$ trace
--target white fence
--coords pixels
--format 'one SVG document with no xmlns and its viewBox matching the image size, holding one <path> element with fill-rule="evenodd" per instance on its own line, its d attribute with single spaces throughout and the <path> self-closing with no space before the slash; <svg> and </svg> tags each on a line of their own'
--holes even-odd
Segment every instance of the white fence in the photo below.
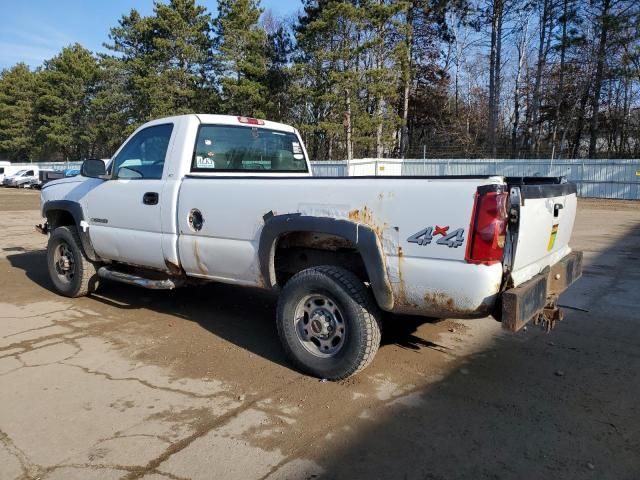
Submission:
<svg viewBox="0 0 640 480">
<path fill-rule="evenodd" d="M 640 200 L 640 160 L 636 159 L 599 160 L 591 159 L 552 160 L 546 159 L 476 159 L 472 160 L 460 159 L 428 159 L 424 160 L 412 159 L 401 160 L 395 159 L 358 159 L 350 162 L 342 161 L 311 161 L 313 174 L 317 176 L 398 176 L 489 175 L 514 176 L 563 176 L 578 186 L 578 196 L 617 199 Z M 81 162 L 39 162 L 35 164 L 44 169 L 63 170 L 69 168 L 80 168 Z M 32 165 L 26 163 L 17 165 Z"/>
<path fill-rule="evenodd" d="M 558 160 L 540 159 L 480 159 L 476 160 L 456 159 L 428 159 L 424 160 L 412 159 L 401 160 L 391 159 L 358 159 L 350 162 L 342 161 L 321 161 L 311 162 L 314 176 L 374 176 L 395 175 L 418 176 L 467 175 L 534 176 L 563 176 L 577 185 L 579 196 L 618 199 L 640 199 L 640 160 L 635 159 L 607 160 L 583 159 Z"/>
<path fill-rule="evenodd" d="M 22 163 L 12 163 L 11 166 L 24 166 L 22 167 L 36 166 L 43 170 L 53 170 L 60 171 L 68 169 L 79 169 L 82 163 L 81 161 L 73 161 L 71 162 L 44 162 Z"/>
</svg>

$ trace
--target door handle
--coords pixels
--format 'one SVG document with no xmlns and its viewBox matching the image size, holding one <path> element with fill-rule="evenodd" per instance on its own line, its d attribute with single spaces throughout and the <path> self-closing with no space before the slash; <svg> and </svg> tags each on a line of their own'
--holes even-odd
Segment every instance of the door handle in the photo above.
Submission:
<svg viewBox="0 0 640 480">
<path fill-rule="evenodd" d="M 143 203 L 146 205 L 154 205 L 158 204 L 159 196 L 157 192 L 145 192 L 143 196 Z"/>
</svg>

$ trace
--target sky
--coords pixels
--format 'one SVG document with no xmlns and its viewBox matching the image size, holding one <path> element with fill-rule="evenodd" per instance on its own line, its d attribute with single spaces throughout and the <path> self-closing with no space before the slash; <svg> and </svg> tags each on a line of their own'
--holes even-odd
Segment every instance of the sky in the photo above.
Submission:
<svg viewBox="0 0 640 480">
<path fill-rule="evenodd" d="M 63 47 L 76 42 L 93 51 L 104 51 L 102 44 L 107 41 L 110 28 L 116 25 L 121 16 L 134 8 L 144 15 L 152 14 L 153 8 L 153 0 L 0 0 L 0 16 L 2 23 L 0 30 L 0 70 L 9 67 L 19 62 L 23 62 L 33 67 L 41 65 L 43 61 L 56 55 Z M 289 15 L 297 12 L 301 5 L 301 0 L 262 0 L 262 8 L 271 9 L 276 15 Z M 216 11 L 216 0 L 198 0 L 198 3 L 206 7 L 213 15 Z"/>
</svg>

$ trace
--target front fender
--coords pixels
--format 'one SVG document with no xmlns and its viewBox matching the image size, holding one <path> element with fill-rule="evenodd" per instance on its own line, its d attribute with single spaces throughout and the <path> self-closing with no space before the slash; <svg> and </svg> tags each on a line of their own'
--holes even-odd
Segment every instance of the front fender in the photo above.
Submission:
<svg viewBox="0 0 640 480">
<path fill-rule="evenodd" d="M 77 228 L 84 252 L 91 261 L 96 261 L 100 260 L 95 251 L 92 245 L 88 230 L 89 229 L 83 228 L 84 214 L 80 203 L 69 200 L 51 200 L 45 202 L 42 206 L 42 215 L 49 223 L 55 212 L 65 212 L 71 215 Z M 54 225 L 50 225 L 50 228 L 54 228 Z"/>
</svg>

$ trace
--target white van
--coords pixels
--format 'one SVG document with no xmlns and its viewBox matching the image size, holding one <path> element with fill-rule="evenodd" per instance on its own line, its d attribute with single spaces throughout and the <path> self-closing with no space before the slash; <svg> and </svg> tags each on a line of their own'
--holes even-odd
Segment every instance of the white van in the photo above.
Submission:
<svg viewBox="0 0 640 480">
<path fill-rule="evenodd" d="M 3 185 L 9 187 L 15 187 L 30 188 L 35 185 L 39 184 L 39 167 L 30 166 L 28 167 L 22 167 L 19 171 L 12 175 L 4 177 Z"/>
</svg>

